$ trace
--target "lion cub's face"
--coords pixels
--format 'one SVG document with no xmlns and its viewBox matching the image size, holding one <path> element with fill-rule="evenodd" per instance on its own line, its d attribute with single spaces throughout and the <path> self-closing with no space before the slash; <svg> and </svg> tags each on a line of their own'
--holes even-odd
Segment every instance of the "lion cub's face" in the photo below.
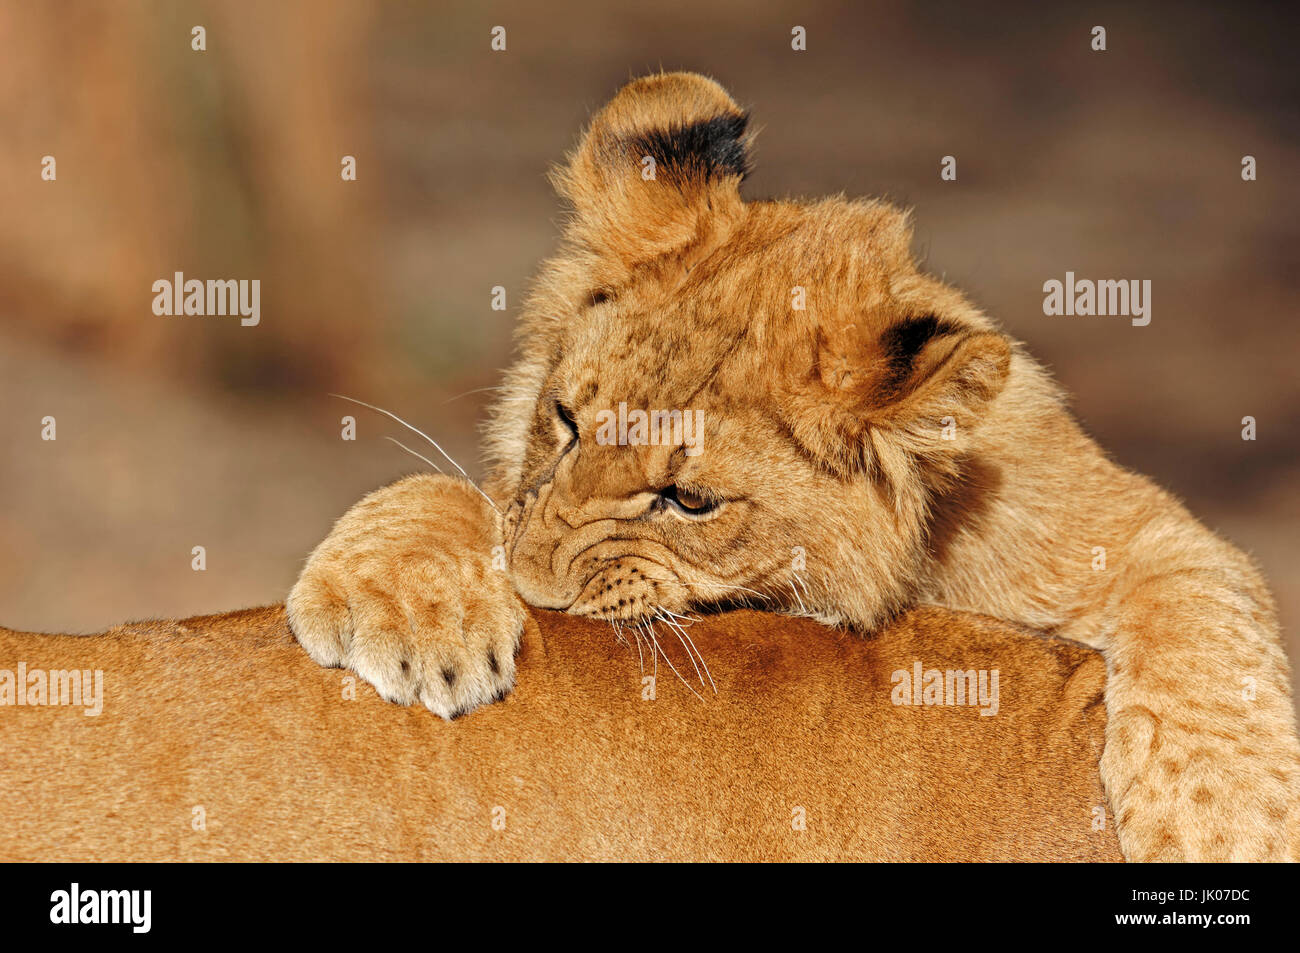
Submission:
<svg viewBox="0 0 1300 953">
<path fill-rule="evenodd" d="M 833 620 L 848 578 L 873 613 L 890 612 L 904 597 L 924 544 L 926 505 L 962 451 L 961 428 L 972 425 L 1003 384 L 1009 356 L 1008 344 L 953 292 L 915 272 L 904 217 L 877 203 L 744 203 L 737 192 L 745 162 L 744 117 L 721 89 L 700 77 L 678 74 L 634 82 L 600 113 L 558 183 L 575 208 L 565 253 L 547 265 L 522 325 L 524 357 L 512 372 L 490 436 L 504 477 L 498 491 L 513 495 L 506 526 L 511 570 L 520 591 L 531 603 L 619 620 L 736 601 L 800 609 Z M 655 178 L 645 178 L 646 157 L 653 159 Z"/>
</svg>

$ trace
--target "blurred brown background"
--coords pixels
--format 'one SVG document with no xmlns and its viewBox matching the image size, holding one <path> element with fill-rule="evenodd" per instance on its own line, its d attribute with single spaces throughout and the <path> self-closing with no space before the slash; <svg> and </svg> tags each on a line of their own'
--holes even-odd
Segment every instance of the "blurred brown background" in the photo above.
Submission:
<svg viewBox="0 0 1300 953">
<path fill-rule="evenodd" d="M 1074 14 L 1025 3 L 990 12 L 972 4 L 718 2 L 419 4 L 340 2 L 77 2 L 42 4 L 0 0 L 0 622 L 21 628 L 89 631 L 129 617 L 190 614 L 282 599 L 307 552 L 361 493 L 420 465 L 384 439 L 397 425 L 326 396 L 336 390 L 391 408 L 434 434 L 474 473 L 476 422 L 510 350 L 510 326 L 535 263 L 553 247 L 558 209 L 543 176 L 589 116 L 626 78 L 657 68 L 707 71 L 729 87 L 763 129 L 748 195 L 883 194 L 916 209 L 918 250 L 1056 370 L 1087 426 L 1120 461 L 1151 474 L 1185 497 L 1200 516 L 1259 557 L 1273 581 L 1294 652 L 1300 617 L 1300 453 L 1296 244 L 1300 88 L 1294 16 L 1280 7 L 1096 4 Z M 1045 318 L 1041 283 L 1069 270 L 1082 277 L 1151 278 L 1154 320 L 1143 329 L 1116 318 Z M 178 270 L 193 278 L 261 278 L 262 324 L 241 328 L 237 318 L 154 316 L 152 282 Z M 940 182 L 940 157 L 957 156 L 958 182 Z M 358 182 L 340 181 L 340 158 L 357 156 Z M 1257 156 L 1259 181 L 1240 180 L 1242 155 Z M 339 439 L 342 415 L 358 417 L 358 440 Z M 492 286 L 508 289 L 508 312 L 489 309 Z M 1090 29 L 1107 27 L 1108 51 L 1090 50 Z M 1258 441 L 1239 439 L 1245 414 L 1258 418 Z M 490 51 L 490 30 L 507 27 L 507 52 Z M 807 52 L 790 51 L 793 25 L 807 28 Z M 57 442 L 39 439 L 43 416 L 57 417 Z M 207 571 L 190 570 L 192 546 L 207 547 Z M 206 27 L 207 52 L 191 51 L 192 26 Z M 39 178 L 45 154 L 57 158 L 57 182 Z"/>
</svg>

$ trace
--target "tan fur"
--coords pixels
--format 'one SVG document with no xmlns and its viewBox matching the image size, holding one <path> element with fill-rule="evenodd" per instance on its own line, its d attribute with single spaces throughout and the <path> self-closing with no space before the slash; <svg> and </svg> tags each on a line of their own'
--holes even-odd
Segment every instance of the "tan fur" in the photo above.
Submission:
<svg viewBox="0 0 1300 953">
<path fill-rule="evenodd" d="M 674 73 L 629 83 L 595 119 L 555 183 L 572 209 L 560 254 L 545 264 L 519 325 L 520 352 L 486 436 L 492 471 L 486 486 L 505 518 L 479 506 L 484 527 L 466 547 L 428 526 L 445 517 L 423 489 L 403 483 L 379 492 L 394 517 L 380 523 L 349 513 L 311 561 L 288 602 L 295 632 L 312 653 L 346 663 L 382 686 L 398 654 L 442 659 L 473 672 L 482 655 L 433 620 L 449 611 L 470 626 L 513 611 L 513 594 L 489 610 L 434 564 L 448 555 L 481 564 L 490 545 L 504 545 L 516 593 L 532 605 L 622 621 L 740 601 L 871 632 L 909 606 L 928 603 L 986 614 L 1087 643 L 1106 653 L 1110 720 L 1102 776 L 1119 817 L 1121 842 L 1129 859 L 1294 859 L 1300 855 L 1300 755 L 1285 659 L 1271 597 L 1256 567 L 1152 483 L 1117 466 L 1078 428 L 1048 374 L 959 293 L 916 269 L 906 216 L 877 201 L 744 202 L 739 192 L 746 139 L 740 110 L 721 88 L 703 77 Z M 597 439 L 600 415 L 623 402 L 630 408 L 697 410 L 705 420 L 703 452 L 690 456 L 681 445 L 608 446 Z M 359 584 L 345 568 L 353 550 L 366 553 L 369 602 L 340 640 L 335 634 Z M 665 501 L 665 494 L 722 504 L 696 517 Z M 493 698 L 500 686 L 483 684 L 458 698 L 461 708 Z M 643 176 L 646 155 L 657 160 L 654 179 Z"/>
<path fill-rule="evenodd" d="M 1104 665 L 1097 654 L 1077 644 L 1032 639 L 987 619 L 919 609 L 869 641 L 797 620 L 745 611 L 712 616 L 689 629 L 719 688 L 700 702 L 660 662 L 656 699 L 646 701 L 636 655 L 611 637 L 605 624 L 539 609 L 526 623 L 519 658 L 519 687 L 503 702 L 452 723 L 385 703 L 364 683 L 345 701 L 343 671 L 317 668 L 294 644 L 279 606 L 194 619 L 120 626 L 99 637 L 25 635 L 0 629 L 0 668 L 102 669 L 104 710 L 95 718 L 74 707 L 0 708 L 0 860 L 165 861 L 183 860 L 662 859 L 1119 860 L 1112 822 L 1092 829 L 1105 800 L 1095 773 L 1104 731 Z M 890 702 L 891 673 L 919 659 L 940 669 L 969 664 L 1001 667 L 1001 705 L 997 717 L 982 717 L 975 708 L 897 707 Z M 686 661 L 665 629 L 675 665 Z M 806 829 L 794 830 L 798 807 Z"/>
</svg>

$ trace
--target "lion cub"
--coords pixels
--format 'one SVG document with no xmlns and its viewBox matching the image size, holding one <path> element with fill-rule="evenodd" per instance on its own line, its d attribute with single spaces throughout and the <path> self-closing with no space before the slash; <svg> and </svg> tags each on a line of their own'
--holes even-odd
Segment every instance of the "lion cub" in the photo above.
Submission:
<svg viewBox="0 0 1300 953">
<path fill-rule="evenodd" d="M 700 75 L 667 73 L 631 82 L 598 114 L 554 182 L 572 210 L 559 255 L 545 264 L 520 321 L 520 351 L 488 430 L 490 504 L 465 483 L 438 476 L 413 476 L 369 495 L 344 516 L 310 558 L 287 602 L 293 632 L 318 663 L 349 666 L 394 702 L 420 702 L 447 718 L 499 697 L 510 688 L 525 603 L 635 624 L 693 610 L 747 603 L 869 632 L 906 607 L 922 602 L 987 614 L 1100 647 L 1108 660 L 1108 737 L 1100 769 L 1129 859 L 1295 859 L 1300 848 L 1300 759 L 1288 672 L 1271 597 L 1255 565 L 1152 483 L 1113 464 L 1072 419 L 1048 374 L 957 291 L 916 270 L 905 215 L 872 201 L 745 202 L 738 191 L 748 162 L 747 117 L 720 86 Z"/>
</svg>

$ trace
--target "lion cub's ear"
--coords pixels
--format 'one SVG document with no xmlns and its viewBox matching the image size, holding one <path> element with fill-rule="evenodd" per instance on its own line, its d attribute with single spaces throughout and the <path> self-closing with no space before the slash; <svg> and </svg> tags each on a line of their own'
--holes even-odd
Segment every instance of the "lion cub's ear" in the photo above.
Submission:
<svg viewBox="0 0 1300 953">
<path fill-rule="evenodd" d="M 575 213 L 568 225 L 568 237 L 614 267 L 628 269 L 670 253 L 683 251 L 725 229 L 744 211 L 738 188 L 748 169 L 747 117 L 721 86 L 706 77 L 690 73 L 667 73 L 642 78 L 625 85 L 597 115 L 565 166 L 551 174 L 558 193 L 572 204 Z"/>
<path fill-rule="evenodd" d="M 804 385 L 788 395 L 787 420 L 795 436 L 809 452 L 842 475 L 858 472 L 899 452 L 946 470 L 967 445 L 967 437 L 1007 382 L 1011 357 L 1011 341 L 1000 333 L 929 315 L 898 320 L 877 337 L 864 336 L 853 324 L 838 332 L 817 331 L 811 369 Z"/>
</svg>

